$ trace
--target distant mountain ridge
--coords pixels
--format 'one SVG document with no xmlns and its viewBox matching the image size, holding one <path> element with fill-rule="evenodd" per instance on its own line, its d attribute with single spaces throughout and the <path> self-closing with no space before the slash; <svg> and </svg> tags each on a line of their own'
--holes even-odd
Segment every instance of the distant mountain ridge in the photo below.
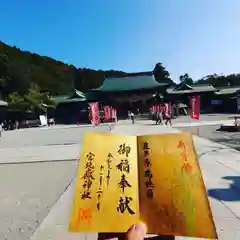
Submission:
<svg viewBox="0 0 240 240">
<path fill-rule="evenodd" d="M 116 70 L 109 70 L 105 71 L 101 70 L 96 70 L 84 68 L 78 68 L 70 64 L 66 64 L 62 62 L 46 56 L 41 56 L 38 54 L 27 51 L 23 51 L 14 46 L 10 46 L 0 40 L 0 91 L 3 98 L 4 99 L 10 94 L 15 92 L 19 94 L 25 93 L 34 85 L 38 86 L 41 91 L 48 92 L 52 95 L 67 94 L 75 89 L 85 92 L 90 89 L 94 89 L 101 86 L 105 78 L 112 78 L 128 76 L 154 75 L 156 80 L 161 83 L 168 83 L 174 86 L 175 84 L 170 77 L 170 73 L 166 70 L 162 63 L 156 63 L 155 67 L 152 71 L 132 73 Z M 219 87 L 240 86 L 240 74 L 231 74 L 226 76 L 214 74 L 202 77 L 202 79 L 194 80 L 186 73 L 179 77 L 179 81 L 191 84 L 210 84 Z"/>
<path fill-rule="evenodd" d="M 0 86 L 3 97 L 13 92 L 17 92 L 19 93 L 27 91 L 33 83 L 34 84 L 38 85 L 41 90 L 49 92 L 53 95 L 69 93 L 71 91 L 76 88 L 81 91 L 85 92 L 89 89 L 100 87 L 106 77 L 108 78 L 141 75 L 150 75 L 154 73 L 154 71 L 134 73 L 128 73 L 116 70 L 109 70 L 105 71 L 101 70 L 95 70 L 84 68 L 77 68 L 72 65 L 66 64 L 62 62 L 46 56 L 41 56 L 38 54 L 27 51 L 23 51 L 14 46 L 10 46 L 0 41 Z"/>
</svg>

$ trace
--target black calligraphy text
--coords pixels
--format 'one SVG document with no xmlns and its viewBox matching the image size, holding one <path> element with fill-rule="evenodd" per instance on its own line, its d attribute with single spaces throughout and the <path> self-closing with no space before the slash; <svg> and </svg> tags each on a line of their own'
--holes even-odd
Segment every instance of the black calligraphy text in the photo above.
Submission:
<svg viewBox="0 0 240 240">
<path fill-rule="evenodd" d="M 112 169 L 111 164 L 114 159 L 113 160 L 113 155 L 110 153 L 109 152 L 107 159 L 107 174 L 106 178 L 107 180 L 107 185 L 108 187 L 110 182 L 111 176 L 111 171 Z"/>
<path fill-rule="evenodd" d="M 102 164 L 100 167 L 100 172 L 99 187 L 97 193 L 97 209 L 99 212 L 100 208 L 100 200 L 102 196 L 103 192 L 102 188 L 103 182 L 103 172 L 104 168 Z"/>
<path fill-rule="evenodd" d="M 125 189 L 127 188 L 131 188 L 132 186 L 130 182 L 128 181 L 127 177 L 130 173 L 131 175 L 131 170 L 129 160 L 128 158 L 131 151 L 131 147 L 125 143 L 124 143 L 119 146 L 117 151 L 118 153 L 122 158 L 118 164 L 116 166 L 117 170 L 119 170 L 122 174 L 121 173 L 121 178 L 117 185 L 117 187 L 121 189 L 121 195 L 119 199 L 117 207 L 117 211 L 122 214 L 126 213 L 125 212 L 131 215 L 135 214 L 130 205 L 133 200 L 132 197 L 126 195 Z"/>
<path fill-rule="evenodd" d="M 147 189 L 146 194 L 148 198 L 152 199 L 154 195 L 153 191 L 154 185 L 153 180 L 153 176 L 151 170 L 150 152 L 150 150 L 148 142 L 144 142 L 143 147 L 144 165 L 145 170 L 144 175 L 145 181 L 145 185 Z"/>
<path fill-rule="evenodd" d="M 93 175 L 94 171 L 94 160 L 95 154 L 91 152 L 90 152 L 86 155 L 86 159 L 85 170 L 84 174 L 82 178 L 84 181 L 83 186 L 82 184 L 83 189 L 83 193 L 81 195 L 81 199 L 91 199 L 91 189 L 93 180 L 95 179 Z"/>
</svg>

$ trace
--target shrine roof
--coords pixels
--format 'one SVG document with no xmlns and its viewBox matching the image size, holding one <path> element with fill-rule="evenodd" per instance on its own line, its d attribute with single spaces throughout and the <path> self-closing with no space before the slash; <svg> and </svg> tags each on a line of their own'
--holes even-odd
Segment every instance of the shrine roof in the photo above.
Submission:
<svg viewBox="0 0 240 240">
<path fill-rule="evenodd" d="M 154 75 L 140 75 L 138 76 L 137 75 L 133 76 L 120 77 L 112 78 L 106 78 L 102 85 L 98 88 L 97 89 L 93 89 L 93 91 L 110 92 L 116 92 L 129 91 L 138 90 L 155 89 L 168 86 L 168 84 L 164 83 L 160 83 L 155 80 Z"/>
</svg>

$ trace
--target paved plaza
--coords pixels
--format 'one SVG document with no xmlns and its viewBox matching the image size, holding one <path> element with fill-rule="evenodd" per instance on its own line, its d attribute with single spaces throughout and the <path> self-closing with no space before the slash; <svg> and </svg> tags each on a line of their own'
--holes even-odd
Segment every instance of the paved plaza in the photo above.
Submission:
<svg viewBox="0 0 240 240">
<path fill-rule="evenodd" d="M 97 233 L 88 234 L 67 232 L 68 218 L 73 196 L 74 180 L 76 174 L 77 160 L 81 147 L 82 136 L 85 131 L 109 131 L 109 125 L 104 125 L 99 127 L 85 126 L 70 126 L 36 129 L 28 129 L 16 131 L 4 132 L 0 144 L 0 207 L 1 211 L 0 220 L 0 239 L 15 240 L 24 240 L 28 239 L 35 240 L 62 240 L 89 239 L 93 240 L 97 239 Z M 220 240 L 231 240 L 240 239 L 240 156 L 239 152 L 224 145 L 220 144 L 195 136 L 194 140 L 205 183 L 209 193 L 209 198 Z M 178 119 L 173 124 L 176 128 L 161 126 L 156 126 L 150 121 L 140 121 L 133 125 L 129 124 L 129 121 L 122 121 L 115 126 L 112 131 L 114 132 L 138 135 L 150 133 L 165 133 L 178 132 L 180 128 L 185 131 L 195 131 L 197 126 L 185 127 L 189 121 Z M 218 118 L 211 117 L 201 120 L 209 123 L 208 128 L 212 126 L 212 131 L 218 126 L 216 121 L 229 121 L 229 115 Z M 200 136 L 204 131 L 209 134 L 209 130 L 200 130 Z M 187 239 L 178 236 L 176 239 Z"/>
<path fill-rule="evenodd" d="M 72 126 L 60 128 L 57 126 L 52 128 L 45 128 L 27 129 L 16 131 L 3 132 L 0 142 L 0 207 L 1 211 L 0 218 L 0 239 L 9 240 L 25 240 L 29 238 L 51 210 L 73 180 L 76 172 L 77 163 L 76 159 L 78 158 L 81 146 L 80 145 L 84 131 L 108 131 L 110 127 L 106 126 L 95 127 L 89 126 L 85 127 L 79 126 Z"/>
</svg>

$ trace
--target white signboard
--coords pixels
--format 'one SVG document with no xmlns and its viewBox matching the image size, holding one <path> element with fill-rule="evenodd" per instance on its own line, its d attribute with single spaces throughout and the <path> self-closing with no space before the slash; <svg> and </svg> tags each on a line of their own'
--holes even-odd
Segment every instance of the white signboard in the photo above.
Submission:
<svg viewBox="0 0 240 240">
<path fill-rule="evenodd" d="M 46 126 L 47 124 L 47 117 L 44 115 L 40 115 L 39 117 L 41 124 L 41 126 Z"/>
</svg>

